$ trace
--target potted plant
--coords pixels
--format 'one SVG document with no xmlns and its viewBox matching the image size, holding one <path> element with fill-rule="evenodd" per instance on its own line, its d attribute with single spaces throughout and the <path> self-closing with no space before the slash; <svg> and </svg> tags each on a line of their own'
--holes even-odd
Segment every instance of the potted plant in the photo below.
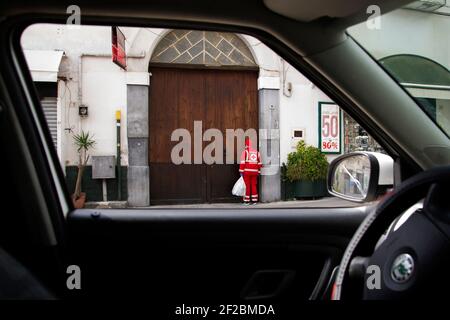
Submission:
<svg viewBox="0 0 450 320">
<path fill-rule="evenodd" d="M 288 189 L 292 190 L 293 193 L 296 198 L 315 198 L 327 196 L 326 179 L 328 167 L 328 162 L 325 156 L 318 148 L 311 146 L 307 146 L 304 141 L 300 141 L 297 146 L 296 151 L 289 154 L 286 169 L 286 175 L 288 182 L 292 185 Z"/>
<path fill-rule="evenodd" d="M 88 151 L 95 145 L 95 141 L 90 133 L 82 130 L 80 134 L 75 134 L 73 137 L 75 146 L 77 147 L 77 151 L 79 156 L 78 170 L 77 175 L 74 194 L 72 196 L 73 203 L 75 208 L 83 208 L 86 200 L 86 193 L 81 191 L 81 186 L 83 174 L 88 161 L 89 157 Z"/>
</svg>

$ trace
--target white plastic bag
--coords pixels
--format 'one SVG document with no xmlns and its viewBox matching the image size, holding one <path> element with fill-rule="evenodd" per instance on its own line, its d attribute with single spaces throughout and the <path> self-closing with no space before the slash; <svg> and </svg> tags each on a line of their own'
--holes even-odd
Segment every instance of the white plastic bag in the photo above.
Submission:
<svg viewBox="0 0 450 320">
<path fill-rule="evenodd" d="M 245 194 L 246 189 L 245 184 L 242 175 L 236 182 L 233 187 L 232 192 L 232 194 L 236 196 L 241 196 L 242 198 Z"/>
</svg>

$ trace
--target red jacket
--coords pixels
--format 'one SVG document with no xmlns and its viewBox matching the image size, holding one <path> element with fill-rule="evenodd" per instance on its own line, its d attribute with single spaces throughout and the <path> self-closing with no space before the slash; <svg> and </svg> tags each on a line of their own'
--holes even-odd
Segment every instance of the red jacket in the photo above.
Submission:
<svg viewBox="0 0 450 320">
<path fill-rule="evenodd" d="M 259 175 L 262 165 L 261 161 L 260 154 L 257 150 L 252 148 L 250 139 L 245 139 L 245 150 L 242 152 L 241 157 L 239 172 L 250 175 Z"/>
</svg>

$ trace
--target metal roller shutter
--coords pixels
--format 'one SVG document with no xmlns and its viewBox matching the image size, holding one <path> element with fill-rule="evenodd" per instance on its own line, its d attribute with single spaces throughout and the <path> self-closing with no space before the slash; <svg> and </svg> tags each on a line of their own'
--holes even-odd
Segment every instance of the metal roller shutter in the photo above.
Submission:
<svg viewBox="0 0 450 320">
<path fill-rule="evenodd" d="M 52 138 L 55 148 L 57 147 L 57 98 L 55 97 L 44 97 L 41 101 L 41 103 L 45 116 Z"/>
</svg>

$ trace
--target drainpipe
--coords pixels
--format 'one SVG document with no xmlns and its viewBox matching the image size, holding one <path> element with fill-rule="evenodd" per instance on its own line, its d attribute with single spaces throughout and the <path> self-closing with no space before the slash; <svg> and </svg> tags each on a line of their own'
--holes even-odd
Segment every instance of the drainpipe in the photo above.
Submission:
<svg viewBox="0 0 450 320">
<path fill-rule="evenodd" d="M 116 118 L 117 138 L 117 175 L 118 183 L 117 181 L 118 191 L 118 200 L 120 201 L 122 198 L 121 191 L 122 187 L 121 176 L 121 111 L 117 109 L 116 114 Z"/>
</svg>

